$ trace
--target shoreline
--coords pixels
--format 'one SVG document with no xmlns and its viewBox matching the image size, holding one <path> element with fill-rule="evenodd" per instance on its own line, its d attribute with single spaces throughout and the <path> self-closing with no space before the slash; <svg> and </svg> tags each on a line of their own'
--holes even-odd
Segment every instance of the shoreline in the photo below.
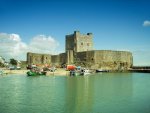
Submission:
<svg viewBox="0 0 150 113">
<path fill-rule="evenodd" d="M 46 71 L 47 72 L 46 76 L 69 76 L 69 71 L 67 71 L 63 68 L 56 68 L 58 69 L 54 72 Z M 21 75 L 28 75 L 26 73 L 30 70 L 25 69 L 17 70 L 2 69 L 1 67 L 2 71 L 3 70 L 3 74 L 6 75 L 14 74 Z M 135 73 L 133 72 L 144 73 L 150 73 L 150 70 L 139 70 L 131 69 L 133 70 L 124 71 L 126 72 Z M 114 72 L 116 72 L 115 70 Z"/>
<path fill-rule="evenodd" d="M 58 69 L 54 72 L 47 71 L 46 77 L 47 76 L 68 76 L 69 75 L 69 71 L 64 70 L 66 69 L 60 68 L 56 68 Z M 19 75 L 25 74 L 26 76 L 26 73 L 30 70 L 23 69 L 25 70 L 15 70 L 3 69 L 3 73 L 6 75 L 13 74 L 21 74 Z"/>
</svg>

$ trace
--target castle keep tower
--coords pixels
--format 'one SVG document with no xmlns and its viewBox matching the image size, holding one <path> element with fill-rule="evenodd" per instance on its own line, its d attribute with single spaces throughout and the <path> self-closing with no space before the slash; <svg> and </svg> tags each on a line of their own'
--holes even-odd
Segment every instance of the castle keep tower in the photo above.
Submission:
<svg viewBox="0 0 150 113">
<path fill-rule="evenodd" d="M 74 31 L 74 34 L 68 35 L 66 35 L 66 48 L 67 60 L 67 64 L 73 64 L 74 62 L 75 60 L 76 62 L 76 53 L 79 52 L 88 51 L 93 50 L 93 37 L 92 33 L 87 33 L 86 35 L 84 34 L 80 34 L 80 32 L 78 31 Z"/>
<path fill-rule="evenodd" d="M 92 33 L 82 34 L 81 35 L 79 31 L 74 31 L 74 34 L 68 35 L 66 35 L 66 52 L 69 50 L 73 50 L 73 52 L 77 52 L 88 51 L 93 50 L 93 37 Z"/>
</svg>

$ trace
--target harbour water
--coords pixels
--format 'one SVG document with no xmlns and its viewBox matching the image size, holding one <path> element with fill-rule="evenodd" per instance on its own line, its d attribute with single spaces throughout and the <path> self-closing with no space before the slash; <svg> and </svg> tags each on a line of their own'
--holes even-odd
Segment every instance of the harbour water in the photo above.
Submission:
<svg viewBox="0 0 150 113">
<path fill-rule="evenodd" d="M 99 73 L 94 75 L 88 76 L 80 76 L 76 77 L 64 76 L 46 76 L 28 77 L 25 75 L 10 75 L 0 76 L 0 113 L 150 113 L 150 73 Z"/>
</svg>

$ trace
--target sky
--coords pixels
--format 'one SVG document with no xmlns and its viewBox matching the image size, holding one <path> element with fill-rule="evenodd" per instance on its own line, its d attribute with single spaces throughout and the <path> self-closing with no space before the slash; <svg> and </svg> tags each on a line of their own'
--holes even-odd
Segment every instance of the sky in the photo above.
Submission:
<svg viewBox="0 0 150 113">
<path fill-rule="evenodd" d="M 133 65 L 138 66 L 150 66 L 150 7 L 150 0 L 0 0 L 0 55 L 6 59 L 15 58 L 19 60 L 26 60 L 26 54 L 28 51 L 38 53 L 57 54 L 65 52 L 65 35 L 71 34 L 75 31 L 80 31 L 81 34 L 93 33 L 94 49 L 97 50 L 111 50 L 128 51 L 132 52 L 133 56 Z"/>
</svg>

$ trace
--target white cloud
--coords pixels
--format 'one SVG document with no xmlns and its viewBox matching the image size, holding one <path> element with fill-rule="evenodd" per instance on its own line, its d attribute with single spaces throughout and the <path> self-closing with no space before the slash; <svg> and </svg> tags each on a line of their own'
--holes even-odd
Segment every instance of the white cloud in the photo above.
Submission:
<svg viewBox="0 0 150 113">
<path fill-rule="evenodd" d="M 35 37 L 31 40 L 31 41 L 29 45 L 29 50 L 32 52 L 41 53 L 45 53 L 54 54 L 55 53 L 57 48 L 59 45 L 59 43 L 50 36 L 46 37 L 45 35 L 39 35 Z"/>
<path fill-rule="evenodd" d="M 26 60 L 26 53 L 29 52 L 41 53 L 52 54 L 56 53 L 57 47 L 58 49 L 59 44 L 55 39 L 50 36 L 46 37 L 45 35 L 39 35 L 31 39 L 30 43 L 28 44 L 22 41 L 20 36 L 18 34 L 14 34 L 0 33 L 0 46 L 1 44 L 0 51 L 0 56 L 1 56 L 8 60 L 11 58 L 14 58 L 20 60 Z"/>
<path fill-rule="evenodd" d="M 24 50 L 27 50 L 27 45 L 23 42 L 21 40 L 20 36 L 17 34 L 12 34 L 0 33 L 0 44 L 1 46 L 0 51 L 0 55 L 4 57 L 6 59 L 15 58 L 19 58 L 20 55 L 22 58 L 22 54 L 26 51 Z"/>
<path fill-rule="evenodd" d="M 144 27 L 150 26 L 150 21 L 146 20 L 145 22 L 144 20 L 143 26 L 146 26 Z"/>
</svg>

